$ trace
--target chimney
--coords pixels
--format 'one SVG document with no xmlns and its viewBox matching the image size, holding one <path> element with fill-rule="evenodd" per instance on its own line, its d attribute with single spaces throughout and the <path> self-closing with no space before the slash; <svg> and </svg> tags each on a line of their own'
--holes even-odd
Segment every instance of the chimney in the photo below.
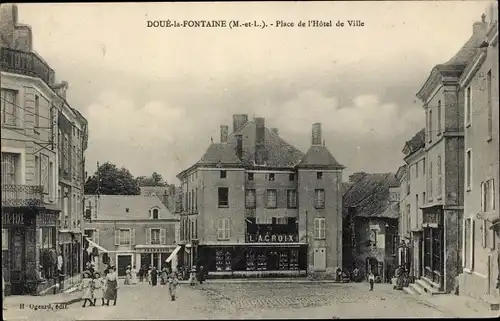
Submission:
<svg viewBox="0 0 500 321">
<path fill-rule="evenodd" d="M 259 165 L 264 165 L 264 164 L 267 160 L 267 152 L 265 148 L 265 118 L 259 117 L 255 117 L 254 119 L 256 128 L 255 139 L 255 163 Z"/>
<path fill-rule="evenodd" d="M 229 128 L 227 125 L 221 125 L 220 128 L 220 142 L 223 143 L 227 143 L 228 136 L 228 132 Z"/>
<path fill-rule="evenodd" d="M 279 136 L 279 129 L 277 128 L 271 128 L 272 133 L 273 133 L 278 136 Z"/>
<path fill-rule="evenodd" d="M 321 123 L 314 123 L 312 126 L 312 145 L 317 145 L 321 146 L 322 138 L 321 127 Z"/>
<path fill-rule="evenodd" d="M 236 114 L 234 115 L 233 116 L 233 132 L 235 132 L 248 122 L 248 115 L 246 114 Z"/>
<path fill-rule="evenodd" d="M 241 161 L 243 157 L 243 138 L 241 134 L 237 134 L 239 135 L 235 135 L 236 139 L 236 145 L 235 149 L 236 155 Z"/>
<path fill-rule="evenodd" d="M 478 34 L 477 35 L 482 37 L 485 36 L 487 30 L 488 24 L 485 19 L 486 17 L 483 13 L 482 17 L 482 21 L 480 22 L 475 22 L 473 25 L 473 33 L 474 35 Z"/>
</svg>

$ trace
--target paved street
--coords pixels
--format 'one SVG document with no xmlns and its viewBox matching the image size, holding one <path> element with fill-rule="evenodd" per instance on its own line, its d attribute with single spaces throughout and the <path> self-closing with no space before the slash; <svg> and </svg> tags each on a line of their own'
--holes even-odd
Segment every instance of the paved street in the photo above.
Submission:
<svg viewBox="0 0 500 321">
<path fill-rule="evenodd" d="M 446 317 L 454 317 L 450 312 L 442 312 L 422 303 L 407 295 L 394 291 L 387 285 L 378 286 L 373 292 L 367 291 L 367 284 L 319 284 L 259 283 L 236 284 L 226 283 L 208 283 L 194 287 L 183 285 L 178 288 L 178 299 L 174 303 L 169 300 L 167 287 L 159 286 L 154 288 L 144 284 L 133 286 L 120 286 L 118 306 L 81 308 L 81 303 L 73 304 L 66 309 L 46 311 L 42 309 L 33 312 L 29 307 L 22 310 L 11 308 L 4 312 L 4 319 L 9 320 L 97 320 L 144 319 L 168 319 L 273 318 L 344 318 L 419 317 L 423 318 Z"/>
</svg>

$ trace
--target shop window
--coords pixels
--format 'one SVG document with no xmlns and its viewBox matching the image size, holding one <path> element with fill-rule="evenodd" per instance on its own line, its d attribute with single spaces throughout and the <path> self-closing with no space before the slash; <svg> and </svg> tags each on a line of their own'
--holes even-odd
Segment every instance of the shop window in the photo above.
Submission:
<svg viewBox="0 0 500 321">
<path fill-rule="evenodd" d="M 256 269 L 256 255 L 254 251 L 250 250 L 248 250 L 246 254 L 246 270 L 249 271 L 255 271 Z"/>
<path fill-rule="evenodd" d="M 296 190 L 288 190 L 287 193 L 287 202 L 288 208 L 296 208 L 297 206 L 297 197 Z"/>
<path fill-rule="evenodd" d="M 229 205 L 229 188 L 225 187 L 219 187 L 218 190 L 218 206 L 221 207 L 228 207 Z"/>
<path fill-rule="evenodd" d="M 269 208 L 276 208 L 277 206 L 277 191 L 274 189 L 268 189 L 267 192 L 267 198 L 266 207 Z"/>
<path fill-rule="evenodd" d="M 326 237 L 326 219 L 324 218 L 315 218 L 314 221 L 314 235 L 315 239 L 325 239 Z"/>
<path fill-rule="evenodd" d="M 289 268 L 289 258 L 288 251 L 282 251 L 278 254 L 279 256 L 278 270 L 288 270 Z"/>
<path fill-rule="evenodd" d="M 2 228 L 2 251 L 8 251 L 9 249 L 9 240 L 10 242 L 9 235 L 9 230 L 7 229 Z"/>
<path fill-rule="evenodd" d="M 315 192 L 315 200 L 314 204 L 315 208 L 319 209 L 323 209 L 325 206 L 325 194 L 324 189 L 316 189 Z"/>
<path fill-rule="evenodd" d="M 246 208 L 250 208 L 251 209 L 256 208 L 256 190 L 254 189 L 247 189 L 246 192 Z"/>
</svg>

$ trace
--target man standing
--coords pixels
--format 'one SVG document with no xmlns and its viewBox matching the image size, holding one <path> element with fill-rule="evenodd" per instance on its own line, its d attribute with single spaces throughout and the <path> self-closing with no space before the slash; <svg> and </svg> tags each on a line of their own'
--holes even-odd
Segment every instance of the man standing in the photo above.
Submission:
<svg viewBox="0 0 500 321">
<path fill-rule="evenodd" d="M 57 261 L 57 272 L 59 287 L 59 289 L 64 289 L 64 283 L 63 264 L 63 258 L 61 252 L 61 250 L 58 254 Z"/>
<path fill-rule="evenodd" d="M 198 274 L 198 279 L 200 284 L 203 284 L 203 282 L 205 278 L 205 272 L 203 268 L 203 265 L 200 265 L 199 271 Z"/>
</svg>

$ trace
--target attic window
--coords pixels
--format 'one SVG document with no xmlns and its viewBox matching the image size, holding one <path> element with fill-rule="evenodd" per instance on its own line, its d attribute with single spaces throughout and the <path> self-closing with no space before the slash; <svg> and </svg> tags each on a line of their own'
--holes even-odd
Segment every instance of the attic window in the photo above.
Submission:
<svg viewBox="0 0 500 321">
<path fill-rule="evenodd" d="M 153 209 L 152 214 L 152 219 L 158 219 L 159 215 L 159 210 L 157 209 Z"/>
<path fill-rule="evenodd" d="M 126 212 L 128 213 L 130 209 L 128 208 L 126 208 Z"/>
<path fill-rule="evenodd" d="M 317 179 L 320 180 L 323 178 L 323 172 L 317 172 Z"/>
</svg>

